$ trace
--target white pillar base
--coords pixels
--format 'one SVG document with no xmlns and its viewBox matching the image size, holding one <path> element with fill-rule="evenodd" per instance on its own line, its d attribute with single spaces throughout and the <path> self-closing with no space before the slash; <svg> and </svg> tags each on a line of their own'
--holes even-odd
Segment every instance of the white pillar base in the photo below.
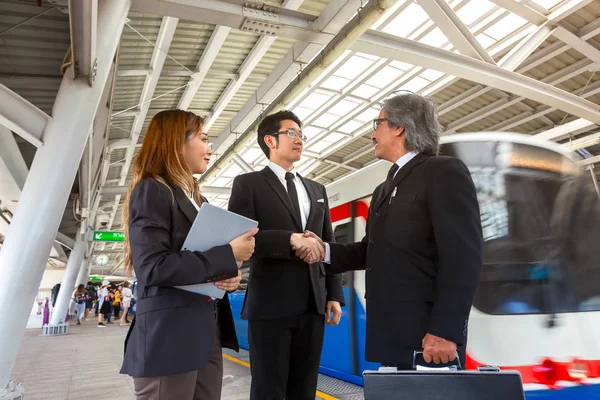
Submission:
<svg viewBox="0 0 600 400">
<path fill-rule="evenodd" d="M 55 325 L 51 325 L 49 324 L 42 327 L 42 336 L 54 336 L 67 334 L 69 325 L 66 323 L 60 323 L 62 324 Z"/>
<path fill-rule="evenodd" d="M 24 400 L 24 389 L 20 383 L 16 384 L 10 380 L 5 389 L 0 390 L 0 400 Z"/>
</svg>

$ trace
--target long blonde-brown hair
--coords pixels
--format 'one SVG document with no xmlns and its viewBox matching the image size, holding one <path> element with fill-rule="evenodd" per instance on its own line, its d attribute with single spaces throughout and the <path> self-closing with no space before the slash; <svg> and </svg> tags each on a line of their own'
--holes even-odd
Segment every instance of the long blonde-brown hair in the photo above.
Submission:
<svg viewBox="0 0 600 400">
<path fill-rule="evenodd" d="M 183 158 L 182 151 L 189 138 L 200 133 L 204 123 L 204 119 L 190 112 L 181 110 L 165 110 L 156 114 L 151 121 L 146 132 L 141 148 L 136 158 L 134 166 L 133 181 L 128 190 L 124 201 L 122 213 L 123 227 L 125 239 L 124 244 L 124 268 L 126 273 L 133 273 L 133 263 L 129 238 L 129 203 L 131 194 L 137 185 L 146 178 L 151 178 L 165 185 L 171 190 L 171 186 L 177 186 L 192 195 L 197 204 L 201 205 L 201 198 L 198 184 L 194 178 L 192 172 Z"/>
</svg>

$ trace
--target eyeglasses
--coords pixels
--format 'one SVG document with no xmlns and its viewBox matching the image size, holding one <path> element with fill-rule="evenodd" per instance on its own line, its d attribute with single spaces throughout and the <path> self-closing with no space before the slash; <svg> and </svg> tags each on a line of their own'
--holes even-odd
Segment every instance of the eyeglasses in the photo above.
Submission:
<svg viewBox="0 0 600 400">
<path fill-rule="evenodd" d="M 390 121 L 386 118 L 378 118 L 380 119 L 375 119 L 371 122 L 373 122 L 373 130 L 376 131 L 381 123 L 385 121 L 389 122 Z"/>
<path fill-rule="evenodd" d="M 277 133 L 272 134 L 272 136 L 276 136 L 280 134 L 287 134 L 289 137 L 294 138 L 299 138 L 304 142 L 308 141 L 308 138 L 300 131 L 295 130 L 290 128 L 285 130 L 276 132 Z"/>
</svg>

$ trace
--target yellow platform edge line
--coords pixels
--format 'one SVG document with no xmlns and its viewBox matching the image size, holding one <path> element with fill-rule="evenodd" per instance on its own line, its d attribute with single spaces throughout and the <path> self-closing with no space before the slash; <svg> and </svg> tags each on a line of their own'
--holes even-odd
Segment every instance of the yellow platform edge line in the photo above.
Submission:
<svg viewBox="0 0 600 400">
<path fill-rule="evenodd" d="M 223 354 L 223 358 L 249 368 L 250 364 L 246 362 L 233 357 L 226 354 Z M 325 400 L 340 400 L 336 398 L 325 393 L 318 391 L 316 391 L 316 395 L 322 399 Z"/>
</svg>

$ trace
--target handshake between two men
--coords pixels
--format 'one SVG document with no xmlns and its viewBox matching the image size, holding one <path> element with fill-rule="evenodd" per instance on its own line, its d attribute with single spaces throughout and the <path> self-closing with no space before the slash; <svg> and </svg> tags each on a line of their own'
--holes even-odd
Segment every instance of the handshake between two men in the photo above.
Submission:
<svg viewBox="0 0 600 400">
<path fill-rule="evenodd" d="M 297 233 L 292 234 L 290 241 L 291 248 L 294 250 L 297 257 L 310 264 L 323 261 L 325 257 L 325 245 L 321 238 L 311 231 L 306 230 L 303 234 Z"/>
<path fill-rule="evenodd" d="M 296 256 L 309 264 L 316 263 L 324 260 L 325 256 L 325 246 L 323 241 L 313 232 L 307 230 L 303 233 L 295 233 L 291 235 L 290 241 L 290 245 Z M 342 315 L 341 304 L 337 301 L 328 301 L 326 307 L 325 322 L 331 326 L 335 326 L 339 324 Z"/>
</svg>

